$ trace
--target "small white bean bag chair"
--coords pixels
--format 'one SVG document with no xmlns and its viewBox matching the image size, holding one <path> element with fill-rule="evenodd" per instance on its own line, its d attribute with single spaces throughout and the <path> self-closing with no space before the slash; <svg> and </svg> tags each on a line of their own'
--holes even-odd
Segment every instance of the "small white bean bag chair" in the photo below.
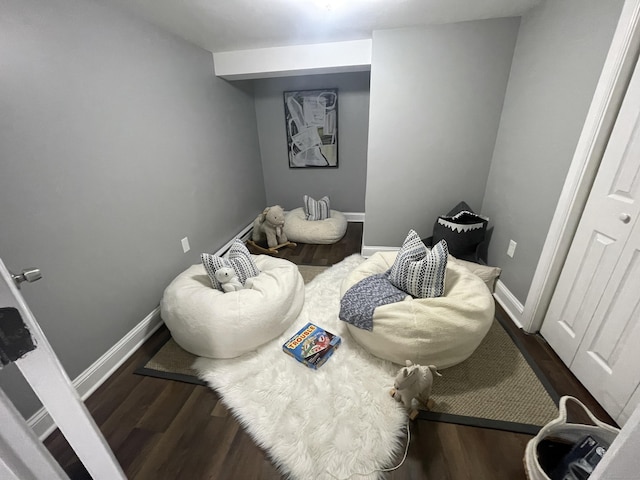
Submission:
<svg viewBox="0 0 640 480">
<path fill-rule="evenodd" d="M 289 241 L 312 244 L 332 244 L 338 242 L 345 234 L 347 227 L 347 220 L 344 214 L 335 210 L 330 210 L 330 217 L 326 219 L 313 221 L 306 220 L 306 216 L 302 207 L 290 211 L 285 215 L 285 222 L 284 231 Z"/>
<path fill-rule="evenodd" d="M 436 365 L 440 370 L 457 364 L 468 358 L 480 344 L 489 330 L 493 320 L 495 306 L 493 298 L 484 281 L 457 262 L 447 262 L 444 296 L 434 298 L 413 298 L 409 296 L 403 301 L 377 307 L 373 316 L 373 331 L 368 331 L 346 323 L 351 336 L 369 353 L 397 364 L 404 365 L 406 360 L 423 365 Z M 352 286 L 366 277 L 387 271 L 394 263 L 397 252 L 377 252 L 356 268 L 346 277 L 341 286 L 341 297 Z"/>
<path fill-rule="evenodd" d="M 304 282 L 296 265 L 286 260 L 264 255 L 252 256 L 261 273 L 252 279 L 252 286 L 238 291 L 224 293 L 212 287 L 211 282 L 202 264 L 193 265 L 175 278 L 165 290 L 161 303 L 161 316 L 178 345 L 195 355 L 212 358 L 234 358 L 252 350 L 283 333 L 298 316 L 304 302 Z"/>
</svg>

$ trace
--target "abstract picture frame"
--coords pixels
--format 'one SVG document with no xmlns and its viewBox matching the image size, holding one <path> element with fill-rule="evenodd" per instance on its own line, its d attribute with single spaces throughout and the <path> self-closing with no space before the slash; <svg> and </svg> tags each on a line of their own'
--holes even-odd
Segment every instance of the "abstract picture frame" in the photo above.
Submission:
<svg viewBox="0 0 640 480">
<path fill-rule="evenodd" d="M 333 88 L 320 89 L 287 91 L 283 92 L 288 163 L 290 168 L 338 168 L 338 88 Z"/>
</svg>

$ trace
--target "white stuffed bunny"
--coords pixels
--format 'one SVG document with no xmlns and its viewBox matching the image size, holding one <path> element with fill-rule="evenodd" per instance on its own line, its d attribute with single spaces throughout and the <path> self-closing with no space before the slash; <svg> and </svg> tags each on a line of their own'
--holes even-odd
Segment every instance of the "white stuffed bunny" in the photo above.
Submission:
<svg viewBox="0 0 640 480">
<path fill-rule="evenodd" d="M 413 364 L 410 360 L 406 360 L 406 366 L 400 369 L 396 377 L 391 394 L 398 402 L 402 402 L 407 410 L 410 411 L 410 416 L 412 420 L 417 412 L 413 407 L 412 402 L 414 398 L 426 406 L 429 404 L 429 397 L 431 393 L 433 381 L 433 373 L 439 376 L 441 376 L 434 365 L 424 366 Z"/>
<path fill-rule="evenodd" d="M 240 290 L 244 288 L 237 276 L 234 269 L 231 267 L 221 267 L 215 271 L 215 277 L 222 286 L 224 293 Z"/>
</svg>

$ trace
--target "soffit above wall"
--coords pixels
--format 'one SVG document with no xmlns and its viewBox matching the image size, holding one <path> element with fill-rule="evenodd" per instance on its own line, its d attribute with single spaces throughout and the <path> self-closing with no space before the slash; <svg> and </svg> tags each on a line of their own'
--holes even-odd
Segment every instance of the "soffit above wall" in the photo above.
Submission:
<svg viewBox="0 0 640 480">
<path fill-rule="evenodd" d="M 352 72 L 359 71 L 369 71 L 371 67 L 372 40 L 358 40 L 353 41 L 269 48 L 213 53 L 215 75 L 230 80 L 238 80 L 303 75 Z"/>
</svg>

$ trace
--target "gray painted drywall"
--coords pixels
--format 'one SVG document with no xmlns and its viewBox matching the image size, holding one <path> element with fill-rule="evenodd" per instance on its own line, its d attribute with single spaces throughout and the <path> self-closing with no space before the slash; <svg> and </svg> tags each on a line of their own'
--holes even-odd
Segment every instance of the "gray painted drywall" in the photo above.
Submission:
<svg viewBox="0 0 640 480">
<path fill-rule="evenodd" d="M 71 379 L 79 375 L 158 306 L 164 288 L 180 271 L 197 262 L 202 251 L 215 251 L 254 219 L 265 203 L 265 198 L 252 94 L 213 76 L 212 54 L 119 11 L 107 3 L 82 0 L 4 0 L 0 17 L 0 163 L 0 257 L 14 270 L 33 265 L 42 269 L 43 279 L 22 291 Z M 0 384 L 25 416 L 32 414 L 39 404 L 14 368 L 0 370 Z M 183 255 L 180 240 L 188 235 L 192 251 Z"/>
<path fill-rule="evenodd" d="M 483 204 L 482 211 L 491 218 L 494 229 L 489 248 L 488 263 L 502 267 L 501 280 L 521 303 L 525 301 L 560 194 L 624 1 L 564 0 L 545 2 L 522 18 L 501 120 Z M 510 238 L 518 243 L 513 259 L 506 255 Z"/>
<path fill-rule="evenodd" d="M 330 195 L 332 209 L 350 212 L 364 212 L 366 175 L 369 108 L 369 72 L 350 73 L 267 79 L 254 81 L 256 113 L 267 201 L 268 205 L 281 204 L 286 210 L 302 206 L 302 197 L 305 193 L 317 199 L 325 195 Z M 320 88 L 338 88 L 338 168 L 307 168 L 289 169 L 288 164 L 283 99 L 283 91 L 315 89 Z"/>
<path fill-rule="evenodd" d="M 416 28 L 374 32 L 371 77 L 371 91 L 364 241 L 365 246 L 399 247 L 411 227 L 422 237 L 431 235 L 435 218 L 448 211 L 463 199 L 478 212 L 482 203 L 519 24 L 519 18 L 504 18 Z"/>
</svg>

